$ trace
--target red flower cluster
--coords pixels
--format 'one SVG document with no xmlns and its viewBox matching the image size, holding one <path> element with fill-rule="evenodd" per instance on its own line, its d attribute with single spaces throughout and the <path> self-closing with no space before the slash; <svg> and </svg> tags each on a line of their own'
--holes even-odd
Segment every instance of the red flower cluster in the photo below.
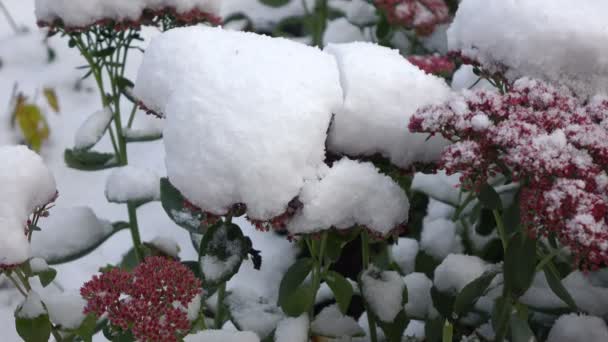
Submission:
<svg viewBox="0 0 608 342">
<path fill-rule="evenodd" d="M 456 66 L 448 56 L 432 55 L 425 56 L 417 55 L 412 55 L 407 57 L 408 61 L 422 70 L 429 74 L 433 74 L 441 76 L 447 76 L 452 75 Z"/>
<path fill-rule="evenodd" d="M 405 27 L 409 29 L 414 29 L 419 35 L 424 36 L 432 34 L 437 25 L 448 22 L 450 18 L 449 13 L 449 9 L 444 0 L 375 0 L 376 6 L 384 12 L 390 24 Z"/>
<path fill-rule="evenodd" d="M 186 310 L 189 304 L 197 295 L 201 294 L 201 283 L 187 267 L 178 262 L 162 257 L 148 257 L 130 273 L 116 268 L 93 278 L 81 288 L 81 295 L 87 302 L 85 309 L 85 314 L 93 313 L 99 316 L 107 313 L 110 322 L 124 331 L 130 330 L 136 339 L 142 341 L 178 341 L 180 337 L 184 336 L 190 328 Z"/>
<path fill-rule="evenodd" d="M 412 118 L 409 125 L 411 131 L 439 134 L 455 142 L 444 151 L 440 167 L 452 174 L 461 171 L 463 186 L 475 189 L 496 174 L 504 174 L 521 183 L 520 203 L 523 223 L 533 233 L 547 234 L 553 231 L 561 242 L 570 247 L 585 267 L 595 267 L 608 261 L 608 177 L 605 171 L 608 167 L 608 99 L 597 97 L 586 103 L 578 99 L 566 88 L 552 86 L 539 81 L 524 78 L 515 82 L 505 94 L 489 91 L 465 92 L 443 105 L 426 107 L 418 111 Z"/>
</svg>

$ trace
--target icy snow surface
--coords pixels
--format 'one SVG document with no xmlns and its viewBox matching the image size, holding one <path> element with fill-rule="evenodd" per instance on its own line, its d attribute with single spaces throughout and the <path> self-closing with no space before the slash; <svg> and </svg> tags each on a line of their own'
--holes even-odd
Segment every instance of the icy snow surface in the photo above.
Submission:
<svg viewBox="0 0 608 342">
<path fill-rule="evenodd" d="M 0 265 L 7 265 L 20 263 L 28 259 L 30 255 L 30 247 L 27 237 L 24 233 L 24 227 L 29 216 L 36 208 L 46 204 L 52 200 L 56 192 L 56 187 L 54 178 L 40 156 L 24 146 L 0 146 L 0 261 Z"/>
<path fill-rule="evenodd" d="M 232 204 L 243 203 L 247 205 L 248 215 L 255 219 L 268 219 L 283 213 L 289 201 L 296 197 L 305 180 L 314 177 L 323 161 L 326 133 L 331 115 L 341 104 L 342 96 L 335 59 L 317 49 L 283 39 L 275 39 L 251 33 L 227 31 L 217 28 L 192 27 L 172 30 L 153 40 L 145 55 L 133 92 L 148 106 L 166 114 L 167 122 L 164 132 L 167 172 L 172 183 L 193 203 L 207 211 L 223 215 Z"/>
<path fill-rule="evenodd" d="M 605 14 L 608 10 L 608 2 L 601 0 L 575 1 L 565 0 L 463 0 L 448 31 L 448 44 L 450 50 L 460 50 L 465 56 L 475 59 L 485 66 L 496 69 L 502 65 L 507 67 L 510 78 L 514 79 L 521 76 L 527 76 L 561 82 L 575 89 L 578 93 L 589 94 L 608 91 L 608 61 L 605 57 L 608 53 L 608 31 Z"/>
<path fill-rule="evenodd" d="M 330 169 L 324 171 L 319 181 L 313 180 L 306 182 L 299 198 L 303 205 L 303 209 L 293 219 L 288 226 L 288 230 L 294 234 L 310 233 L 332 227 L 340 229 L 350 228 L 356 225 L 363 225 L 381 235 L 386 235 L 398 225 L 405 222 L 408 216 L 409 202 L 405 192 L 389 177 L 380 173 L 373 164 L 354 161 L 345 158 L 335 163 Z"/>
<path fill-rule="evenodd" d="M 425 73 L 411 64 L 395 50 L 370 43 L 357 42 L 344 44 L 330 44 L 324 50 L 337 58 L 344 94 L 344 105 L 336 112 L 330 132 L 328 144 L 330 150 L 354 156 L 379 153 L 388 158 L 396 165 L 405 168 L 414 162 L 429 162 L 438 159 L 446 141 L 438 137 L 427 140 L 427 134 L 410 133 L 408 129 L 409 118 L 419 108 L 426 105 L 442 103 L 447 98 L 451 90 L 442 79 Z M 372 62 L 374 67 L 369 67 Z"/>
<path fill-rule="evenodd" d="M 105 193 L 106 197 L 110 202 L 123 203 L 130 201 L 134 202 L 156 200 L 160 200 L 160 177 L 154 172 L 148 169 L 134 166 L 123 166 L 125 167 L 115 168 L 107 179 Z"/>
<path fill-rule="evenodd" d="M 178 13 L 184 13 L 194 9 L 213 14 L 218 13 L 221 2 L 218 0 L 130 0 L 126 1 L 120 0 L 88 0 L 84 1 L 62 0 L 36 0 L 36 15 L 38 20 L 50 23 L 60 18 L 67 26 L 86 26 L 103 19 L 112 19 L 117 21 L 130 20 L 137 21 L 145 9 L 157 10 L 167 8 L 175 8 Z"/>
</svg>

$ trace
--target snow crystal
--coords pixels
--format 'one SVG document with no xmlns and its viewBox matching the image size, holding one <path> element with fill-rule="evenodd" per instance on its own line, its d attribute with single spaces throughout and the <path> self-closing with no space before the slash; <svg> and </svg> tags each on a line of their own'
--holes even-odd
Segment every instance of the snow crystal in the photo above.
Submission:
<svg viewBox="0 0 608 342">
<path fill-rule="evenodd" d="M 576 2 L 565 0 L 515 1 L 493 0 L 463 0 L 460 4 L 453 22 L 448 31 L 449 50 L 456 50 L 488 67 L 498 69 L 501 65 L 508 68 L 508 76 L 513 79 L 525 75 L 564 83 L 578 91 L 589 94 L 608 91 L 608 60 L 604 57 L 608 52 L 608 41 L 606 37 L 605 14 L 608 10 L 608 3 L 604 1 Z"/>
<path fill-rule="evenodd" d="M 113 118 L 113 112 L 107 107 L 90 115 L 80 126 L 75 133 L 74 144 L 75 149 L 88 149 L 94 146 L 102 137 Z"/>
<path fill-rule="evenodd" d="M 307 314 L 304 314 L 296 318 L 288 317 L 279 322 L 275 332 L 275 342 L 308 342 L 308 336 L 309 320 Z"/>
<path fill-rule="evenodd" d="M 47 313 L 43 303 L 39 295 L 34 291 L 30 291 L 27 296 L 19 306 L 16 311 L 16 317 L 20 318 L 31 319 L 38 317 Z"/>
<path fill-rule="evenodd" d="M 216 330 L 204 330 L 194 334 L 188 335 L 184 338 L 184 342 L 259 342 L 260 340 L 257 335 L 251 332 L 247 331 L 238 331 Z"/>
<path fill-rule="evenodd" d="M 50 268 L 49 267 L 47 263 L 44 259 L 40 258 L 31 258 L 29 262 L 30 268 L 33 274 L 34 273 L 38 273 L 46 271 Z"/>
<path fill-rule="evenodd" d="M 292 199 L 297 196 L 305 180 L 316 176 L 317 170 L 323 163 L 326 134 L 331 115 L 342 103 L 342 95 L 335 59 L 317 49 L 284 39 L 274 38 L 243 32 L 226 31 L 218 28 L 191 27 L 167 31 L 153 40 L 147 50 L 133 92 L 150 108 L 163 112 L 167 117 L 164 138 L 168 176 L 172 183 L 194 204 L 209 212 L 222 215 L 235 203 L 247 204 L 248 216 L 254 219 L 269 219 L 283 213 Z"/>
<path fill-rule="evenodd" d="M 484 261 L 477 256 L 473 256 L 458 254 L 449 254 L 434 271 L 434 285 L 439 291 L 444 292 L 456 293 L 461 291 L 467 284 L 480 276 L 486 271 L 488 267 Z"/>
<path fill-rule="evenodd" d="M 405 222 L 408 216 L 409 202 L 405 193 L 390 177 L 382 174 L 370 163 L 363 163 L 343 158 L 327 170 L 320 180 L 306 182 L 299 198 L 303 205 L 303 209 L 297 213 L 288 226 L 288 230 L 294 234 L 311 233 L 316 231 L 333 227 L 340 229 L 350 228 L 358 224 L 366 227 L 382 235 L 386 235 L 398 225 Z"/>
<path fill-rule="evenodd" d="M 98 219 L 94 212 L 88 207 L 74 207 L 70 208 L 53 208 L 51 215 L 45 219 L 41 230 L 34 233 L 32 239 L 32 255 L 41 257 L 50 262 L 87 249 L 100 242 L 111 233 L 113 228 L 110 222 Z"/>
<path fill-rule="evenodd" d="M 414 272 L 415 268 L 415 261 L 419 250 L 419 246 L 417 240 L 408 238 L 399 238 L 396 244 L 391 246 L 391 252 L 392 260 L 398 265 L 400 269 L 403 274 L 408 274 Z"/>
<path fill-rule="evenodd" d="M 402 310 L 403 292 L 405 284 L 399 273 L 394 271 L 382 271 L 372 266 L 362 274 L 361 279 L 363 296 L 373 312 L 384 322 L 392 322 L 397 315 Z"/>
<path fill-rule="evenodd" d="M 452 220 L 440 218 L 439 219 L 429 220 L 423 220 L 423 229 L 421 235 L 420 245 L 421 249 L 438 260 L 443 260 L 449 253 L 461 253 L 463 249 L 461 238 L 457 231 L 457 225 Z"/>
<path fill-rule="evenodd" d="M 442 103 L 448 96 L 451 91 L 442 79 L 425 73 L 402 57 L 398 51 L 370 43 L 355 42 L 346 44 L 330 44 L 324 51 L 333 54 L 338 62 L 344 94 L 344 106 L 336 111 L 330 131 L 328 146 L 331 151 L 355 156 L 379 153 L 390 159 L 396 165 L 405 168 L 414 162 L 430 162 L 438 159 L 443 148 L 447 142 L 440 138 L 432 138 L 427 141 L 428 134 L 409 133 L 408 126 L 409 118 L 419 108 L 426 105 Z M 375 67 L 369 68 L 371 62 Z"/>
<path fill-rule="evenodd" d="M 79 327 L 85 318 L 85 315 L 83 314 L 86 303 L 78 291 L 70 291 L 62 293 L 55 293 L 52 295 L 45 295 L 44 302 L 48 310 L 49 316 L 52 322 L 66 329 L 75 329 Z"/>
<path fill-rule="evenodd" d="M 0 265 L 7 264 L 16 264 L 26 261 L 30 255 L 30 248 L 27 237 L 24 233 L 24 226 L 30 214 L 38 207 L 45 205 L 53 199 L 56 193 L 56 186 L 53 176 L 39 155 L 24 146 L 2 146 L 0 150 L 0 190 L 0 237 Z M 45 226 L 47 222 L 45 220 L 40 225 Z"/>
<path fill-rule="evenodd" d="M 165 254 L 172 257 L 177 258 L 180 252 L 180 248 L 177 242 L 173 238 L 167 237 L 156 237 L 149 243 L 159 250 Z"/>
<path fill-rule="evenodd" d="M 134 202 L 156 200 L 160 199 L 160 177 L 154 172 L 150 170 L 129 165 L 118 168 L 114 168 L 112 172 L 107 178 L 105 192 L 106 198 L 111 202 L 124 203 L 130 201 Z"/>
<path fill-rule="evenodd" d="M 229 307 L 233 323 L 241 330 L 253 331 L 262 339 L 266 338 L 275 329 L 277 325 L 285 316 L 280 308 L 274 304 L 270 303 L 268 299 L 256 295 L 246 290 L 234 290 L 226 297 L 226 303 Z"/>
<path fill-rule="evenodd" d="M 408 301 L 405 307 L 407 315 L 413 317 L 423 319 L 436 314 L 431 297 L 430 290 L 433 285 L 433 283 L 425 274 L 416 272 L 406 275 L 403 279 L 406 285 L 408 292 Z"/>
<path fill-rule="evenodd" d="M 363 334 L 363 330 L 352 317 L 342 314 L 336 303 L 322 309 L 312 322 L 310 328 L 313 334 L 330 337 L 354 336 Z"/>
<path fill-rule="evenodd" d="M 39 21 L 50 23 L 60 18 L 66 26 L 86 26 L 103 19 L 112 19 L 118 21 L 137 21 L 140 17 L 145 9 L 159 10 L 166 8 L 174 8 L 179 13 L 184 13 L 189 11 L 195 9 L 208 13 L 215 14 L 219 12 L 220 0 L 130 0 L 126 1 L 106 0 L 89 0 L 76 3 L 71 0 L 36 0 L 36 16 Z"/>
<path fill-rule="evenodd" d="M 561 315 L 550 330 L 547 342 L 578 342 L 601 341 L 608 341 L 608 329 L 605 322 L 600 318 L 591 316 L 587 316 L 575 314 Z"/>
</svg>

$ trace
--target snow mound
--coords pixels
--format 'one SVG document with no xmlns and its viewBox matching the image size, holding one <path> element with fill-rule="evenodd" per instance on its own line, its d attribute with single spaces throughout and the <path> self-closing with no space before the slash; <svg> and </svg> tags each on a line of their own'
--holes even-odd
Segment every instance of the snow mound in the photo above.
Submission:
<svg viewBox="0 0 608 342">
<path fill-rule="evenodd" d="M 608 341 L 608 329 L 605 322 L 601 318 L 574 314 L 562 315 L 557 321 L 556 321 L 551 330 L 547 339 L 547 342 L 577 342 L 600 341 Z"/>
<path fill-rule="evenodd" d="M 31 319 L 47 314 L 47 312 L 41 299 L 37 292 L 31 290 L 23 301 L 17 308 L 15 313 L 15 317 L 18 318 Z"/>
<path fill-rule="evenodd" d="M 333 165 L 330 169 L 326 169 L 320 180 L 307 181 L 299 197 L 304 206 L 288 225 L 288 230 L 294 234 L 303 234 L 333 227 L 340 229 L 346 229 L 357 225 L 362 225 L 381 235 L 386 235 L 397 226 L 408 219 L 409 202 L 405 193 L 390 177 L 383 175 L 370 163 L 362 163 L 344 158 Z"/>
<path fill-rule="evenodd" d="M 76 329 L 81 325 L 85 318 L 84 309 L 86 305 L 86 301 L 81 296 L 79 292 L 75 290 L 71 290 L 63 293 L 55 293 L 52 295 L 48 295 L 44 297 L 44 302 L 48 311 L 51 321 L 63 328 L 70 329 Z"/>
<path fill-rule="evenodd" d="M 37 208 L 49 203 L 56 196 L 56 184 L 53 176 L 39 155 L 24 146 L 2 146 L 0 150 L 0 190 L 0 265 L 18 264 L 28 259 L 30 255 L 30 247 L 27 237 L 24 233 L 24 228 L 30 214 Z M 47 222 L 41 222 L 41 225 L 45 226 Z"/>
<path fill-rule="evenodd" d="M 335 56 L 340 70 L 342 86 L 344 93 L 344 106 L 336 111 L 329 138 L 328 147 L 332 151 L 353 156 L 364 155 L 368 156 L 379 153 L 388 158 L 399 167 L 406 168 L 414 162 L 431 162 L 439 159 L 441 151 L 448 142 L 440 138 L 433 138 L 427 141 L 428 135 L 409 132 L 408 127 L 409 118 L 417 109 L 426 105 L 443 103 L 450 94 L 450 89 L 442 79 L 425 73 L 410 63 L 395 50 L 370 43 L 356 42 L 344 44 L 330 44 L 323 50 Z"/>
<path fill-rule="evenodd" d="M 456 223 L 449 219 L 439 218 L 438 219 L 430 220 L 425 219 L 423 222 L 423 229 L 421 234 L 420 247 L 429 255 L 433 257 L 437 260 L 442 260 L 451 253 L 461 253 L 463 249 L 461 238 L 457 231 L 457 227 Z"/>
<path fill-rule="evenodd" d="M 508 67 L 508 77 L 514 79 L 524 75 L 564 83 L 580 93 L 589 94 L 608 91 L 608 61 L 605 57 L 608 53 L 608 37 L 606 33 L 605 14 L 608 10 L 608 2 L 598 0 L 579 2 L 563 0 L 513 1 L 495 0 L 462 0 L 453 22 L 448 31 L 449 49 L 461 51 L 465 56 L 476 60 L 486 67 L 497 70 L 501 66 Z"/>
<path fill-rule="evenodd" d="M 274 341 L 277 342 L 307 342 L 308 340 L 309 319 L 307 315 L 304 314 L 296 318 L 288 317 L 279 322 L 275 332 Z"/>
<path fill-rule="evenodd" d="M 352 317 L 342 314 L 336 303 L 322 309 L 312 322 L 310 327 L 313 334 L 329 337 L 333 337 L 354 336 L 363 334 L 363 330 L 359 325 Z"/>
<path fill-rule="evenodd" d="M 194 10 L 199 10 L 211 14 L 215 14 L 219 13 L 221 1 L 217 0 L 130 0 L 126 1 L 116 0 L 91 0 L 75 2 L 71 0 L 36 0 L 35 11 L 36 16 L 39 22 L 51 23 L 59 19 L 67 26 L 81 27 L 89 25 L 101 20 L 110 19 L 117 21 L 138 21 L 144 10 L 160 10 L 168 8 L 175 9 L 179 14 L 184 13 Z"/>
<path fill-rule="evenodd" d="M 113 114 L 109 107 L 95 112 L 88 117 L 81 125 L 75 133 L 74 144 L 75 149 L 88 149 L 92 147 L 101 139 L 113 118 Z"/>
<path fill-rule="evenodd" d="M 434 282 L 435 286 L 439 291 L 443 292 L 458 293 L 470 282 L 474 280 L 480 276 L 488 269 L 488 265 L 480 257 L 458 254 L 449 254 L 434 271 Z"/>
<path fill-rule="evenodd" d="M 430 316 L 433 317 L 437 313 L 433 305 L 430 291 L 433 283 L 425 274 L 416 272 L 406 275 L 403 279 L 406 285 L 408 292 L 408 301 L 405 306 L 406 313 L 409 316 L 423 319 Z"/>
<path fill-rule="evenodd" d="M 400 311 L 403 309 L 403 292 L 406 285 L 397 271 L 382 271 L 373 266 L 366 271 L 361 275 L 362 292 L 364 299 L 369 305 L 372 311 L 384 322 L 392 322 Z"/>
<path fill-rule="evenodd" d="M 198 207 L 215 214 L 224 214 L 234 203 L 245 203 L 250 218 L 265 220 L 282 214 L 291 200 L 297 196 L 305 180 L 316 176 L 318 168 L 323 164 L 326 134 L 332 112 L 341 106 L 342 96 L 336 64 L 332 57 L 312 47 L 286 40 L 249 33 L 223 30 L 219 28 L 192 27 L 172 30 L 154 39 L 147 50 L 133 92 L 150 108 L 159 110 L 167 116 L 164 138 L 168 176 L 174 186 Z"/>
<path fill-rule="evenodd" d="M 419 251 L 419 245 L 417 240 L 409 238 L 398 238 L 397 244 L 390 246 L 391 255 L 392 259 L 399 267 L 402 273 L 406 275 L 415 271 L 415 263 L 416 257 Z"/>
<path fill-rule="evenodd" d="M 119 203 L 160 200 L 160 177 L 154 172 L 150 170 L 133 166 L 125 166 L 114 169 L 107 179 L 105 190 L 105 195 L 108 201 Z"/>
</svg>

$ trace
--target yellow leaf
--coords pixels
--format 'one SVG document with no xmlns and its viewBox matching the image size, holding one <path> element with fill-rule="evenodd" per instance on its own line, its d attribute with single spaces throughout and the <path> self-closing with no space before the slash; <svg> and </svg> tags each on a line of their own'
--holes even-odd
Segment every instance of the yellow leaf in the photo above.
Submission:
<svg viewBox="0 0 608 342">
<path fill-rule="evenodd" d="M 61 110 L 60 109 L 58 98 L 56 93 L 54 89 L 49 87 L 43 89 L 43 93 L 49 105 L 53 110 L 56 114 L 57 113 Z"/>
<path fill-rule="evenodd" d="M 50 131 L 48 124 L 39 107 L 33 104 L 20 103 L 17 107 L 15 113 L 16 120 L 20 127 L 26 142 L 33 150 L 40 151 L 43 142 L 49 137 Z"/>
</svg>

